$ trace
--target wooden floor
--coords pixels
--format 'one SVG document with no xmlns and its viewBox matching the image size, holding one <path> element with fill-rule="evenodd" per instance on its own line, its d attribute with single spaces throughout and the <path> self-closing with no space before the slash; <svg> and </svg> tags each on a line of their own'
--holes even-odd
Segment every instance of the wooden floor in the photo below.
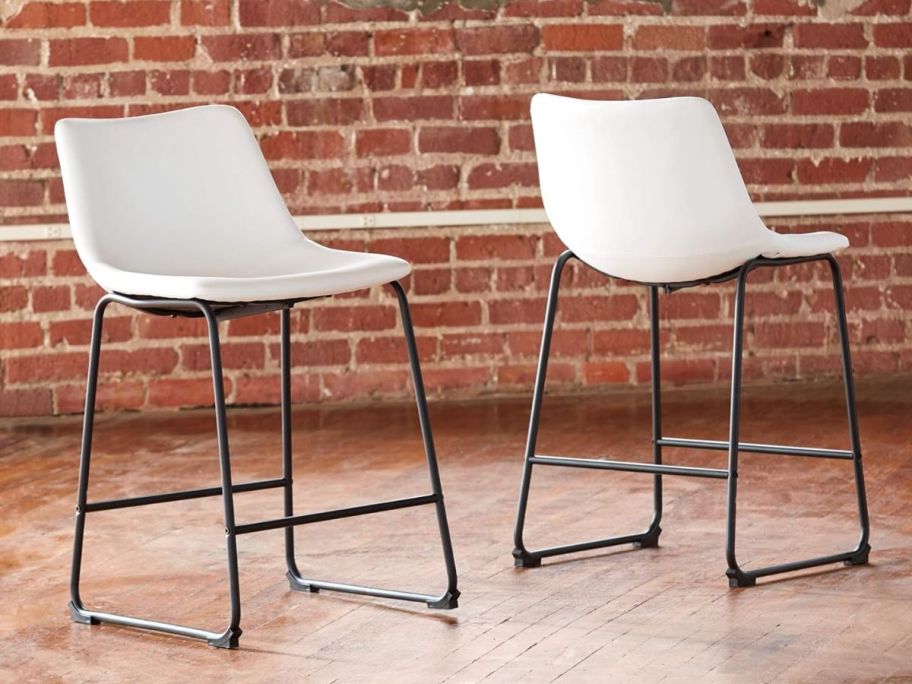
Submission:
<svg viewBox="0 0 912 684">
<path fill-rule="evenodd" d="M 661 548 L 641 550 L 623 548 L 553 561 L 531 571 L 512 568 L 511 537 L 528 403 L 509 400 L 431 407 L 463 593 L 458 610 L 439 613 L 414 605 L 340 595 L 291 593 L 285 580 L 281 530 L 239 538 L 244 631 L 239 651 L 217 650 L 193 641 L 113 627 L 72 624 L 66 611 L 79 428 L 75 419 L 0 424 L 0 680 L 27 681 L 478 682 L 912 681 L 912 378 L 859 386 L 859 404 L 873 528 L 871 565 L 809 572 L 739 590 L 729 589 L 724 574 L 725 482 L 668 477 Z M 227 610 L 220 500 L 216 498 L 90 514 L 82 594 L 88 606 L 221 630 Z M 412 407 L 300 410 L 295 415 L 297 512 L 428 492 Z M 746 454 L 740 480 L 740 560 L 747 567 L 850 549 L 857 536 L 850 465 L 843 462 Z M 433 592 L 443 589 L 443 567 L 430 506 L 298 528 L 299 566 L 312 576 Z M 175 414 L 104 416 L 99 421 L 90 500 L 217 484 L 213 421 L 207 411 Z M 537 469 L 526 533 L 531 547 L 644 529 L 651 514 L 650 475 Z M 639 394 L 546 400 L 540 447 L 543 453 L 649 458 L 648 400 Z M 746 391 L 743 439 L 846 448 L 847 439 L 840 390 L 836 385 L 785 385 Z M 279 473 L 278 412 L 267 410 L 233 410 L 229 427 L 237 481 L 274 477 Z M 723 439 L 727 412 L 724 391 L 669 391 L 666 403 L 666 435 Z M 239 523 L 281 515 L 281 493 L 277 490 L 236 495 Z M 666 458 L 697 465 L 724 463 L 725 455 L 678 451 Z"/>
</svg>

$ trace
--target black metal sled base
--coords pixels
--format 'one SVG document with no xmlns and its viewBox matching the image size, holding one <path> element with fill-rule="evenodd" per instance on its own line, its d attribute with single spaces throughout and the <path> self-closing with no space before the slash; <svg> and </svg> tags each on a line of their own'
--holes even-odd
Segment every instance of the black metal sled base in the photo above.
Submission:
<svg viewBox="0 0 912 684">
<path fill-rule="evenodd" d="M 771 259 L 760 257 L 750 260 L 737 270 L 701 281 L 667 284 L 649 284 L 650 320 L 652 426 L 653 463 L 645 463 L 536 454 L 535 450 L 562 270 L 574 254 L 567 250 L 557 259 L 552 273 L 530 419 L 514 536 L 513 558 L 515 567 L 532 568 L 540 566 L 543 558 L 627 544 L 641 548 L 658 547 L 662 514 L 662 475 L 671 475 L 726 480 L 728 488 L 726 557 L 728 564 L 727 576 L 731 587 L 755 586 L 757 578 L 841 562 L 847 565 L 867 564 L 869 555 L 869 524 L 842 279 L 837 260 L 829 254 L 795 258 Z M 814 261 L 825 261 L 831 270 L 840 340 L 842 366 L 851 450 L 844 450 L 739 442 L 745 292 L 747 275 L 756 268 L 785 266 Z M 735 545 L 738 464 L 741 452 L 851 461 L 853 467 L 860 532 L 858 545 L 851 551 L 749 570 L 742 569 L 736 560 Z M 692 286 L 726 281 L 736 279 L 729 439 L 725 441 L 663 437 L 661 421 L 660 351 L 659 340 L 659 289 L 670 292 Z M 530 551 L 524 546 L 523 533 L 533 469 L 536 465 L 645 473 L 653 475 L 653 519 L 644 532 Z M 663 448 L 688 448 L 728 452 L 728 468 L 704 468 L 663 464 Z"/>
<path fill-rule="evenodd" d="M 206 641 L 209 645 L 220 648 L 238 648 L 240 635 L 241 604 L 238 573 L 237 536 L 272 529 L 284 528 L 287 573 L 292 589 L 313 592 L 327 590 L 424 603 L 432 609 L 452 609 L 458 606 L 457 575 L 415 339 L 406 296 L 399 282 L 391 282 L 399 302 L 432 494 L 303 515 L 294 515 L 292 494 L 290 310 L 298 300 L 291 301 L 223 304 L 194 300 L 173 300 L 129 297 L 118 294 L 105 294 L 97 304 L 93 321 L 77 500 L 75 537 L 70 587 L 71 591 L 70 614 L 74 622 L 92 625 L 104 623 L 160 632 Z M 104 312 L 110 303 L 118 303 L 156 315 L 204 317 L 208 327 L 221 478 L 220 486 L 104 501 L 88 502 L 88 489 L 94 415 Z M 230 606 L 229 625 L 219 632 L 87 609 L 82 603 L 79 591 L 86 513 L 217 496 L 223 498 Z M 293 530 L 295 526 L 426 505 L 434 506 L 446 570 L 447 586 L 441 595 L 431 595 L 304 579 L 296 566 Z M 218 328 L 219 321 L 278 310 L 281 316 L 281 394 L 282 478 L 233 484 L 227 436 L 227 420 Z M 235 523 L 234 494 L 275 488 L 283 489 L 284 517 L 243 524 Z"/>
</svg>

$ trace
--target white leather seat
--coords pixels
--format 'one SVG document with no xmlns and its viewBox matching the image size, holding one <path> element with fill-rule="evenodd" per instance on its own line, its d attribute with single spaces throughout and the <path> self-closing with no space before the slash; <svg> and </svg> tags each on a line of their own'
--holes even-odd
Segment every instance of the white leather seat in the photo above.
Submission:
<svg viewBox="0 0 912 684">
<path fill-rule="evenodd" d="M 307 239 L 296 226 L 274 182 L 258 144 L 242 114 L 233 107 L 214 105 L 125 119 L 65 119 L 58 122 L 55 132 L 72 232 L 76 248 L 90 275 L 106 290 L 122 294 L 226 302 L 272 301 L 332 295 L 395 281 L 409 274 L 410 264 L 396 257 L 331 249 Z"/>
<path fill-rule="evenodd" d="M 723 128 L 713 106 L 703 98 L 685 97 L 636 101 L 592 101 L 538 93 L 532 100 L 531 111 L 544 207 L 552 226 L 567 247 L 584 261 L 605 274 L 646 283 L 676 283 L 694 281 L 726 273 L 761 255 L 772 258 L 808 256 L 839 251 L 849 245 L 847 238 L 832 232 L 780 235 L 768 229 L 758 215 L 748 195 Z"/>
</svg>

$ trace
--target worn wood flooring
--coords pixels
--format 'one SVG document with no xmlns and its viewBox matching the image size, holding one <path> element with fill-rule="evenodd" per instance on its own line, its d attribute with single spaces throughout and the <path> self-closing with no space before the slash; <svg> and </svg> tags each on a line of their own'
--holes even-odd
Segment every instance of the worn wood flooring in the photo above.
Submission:
<svg viewBox="0 0 912 684">
<path fill-rule="evenodd" d="M 80 425 L 74 418 L 0 423 L 0 680 L 90 682 L 158 681 L 341 682 L 768 682 L 912 681 L 912 377 L 860 383 L 859 404 L 873 531 L 871 565 L 851 568 L 835 566 L 760 582 L 754 589 L 729 589 L 724 574 L 725 482 L 667 477 L 661 547 L 652 550 L 623 548 L 551 560 L 538 569 L 514 569 L 509 555 L 529 401 L 505 400 L 431 406 L 463 595 L 456 611 L 434 612 L 420 606 L 330 593 L 291 593 L 286 582 L 280 529 L 239 538 L 244 634 L 238 651 L 216 650 L 198 642 L 104 625 L 71 624 L 66 610 Z M 89 514 L 82 594 L 90 607 L 220 629 L 227 610 L 220 500 L 209 499 Z M 295 410 L 296 513 L 428 493 L 413 406 L 380 406 Z M 857 537 L 851 470 L 846 462 L 745 454 L 739 498 L 740 559 L 746 567 L 850 549 Z M 423 507 L 297 528 L 298 564 L 312 576 L 433 592 L 443 589 L 443 566 L 431 507 Z M 100 417 L 89 500 L 218 484 L 213 419 L 207 411 Z M 537 468 L 526 533 L 530 548 L 644 529 L 651 514 L 651 475 Z M 649 401 L 642 393 L 546 399 L 539 449 L 542 453 L 649 459 Z M 745 390 L 743 440 L 847 448 L 845 416 L 838 384 L 789 384 Z M 279 476 L 279 412 L 273 409 L 232 409 L 229 428 L 236 482 Z M 725 389 L 668 391 L 664 432 L 679 437 L 725 438 L 727 409 Z M 236 494 L 238 522 L 281 516 L 281 491 Z M 668 450 L 666 460 L 695 465 L 723 464 L 724 454 Z"/>
</svg>

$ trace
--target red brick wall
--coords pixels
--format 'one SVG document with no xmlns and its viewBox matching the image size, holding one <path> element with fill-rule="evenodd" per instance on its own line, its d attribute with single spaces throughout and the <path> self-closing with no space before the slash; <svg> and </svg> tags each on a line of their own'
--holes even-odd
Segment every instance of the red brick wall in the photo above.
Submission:
<svg viewBox="0 0 912 684">
<path fill-rule="evenodd" d="M 51 131 L 61 115 L 121 116 L 215 101 L 236 103 L 254 125 L 294 214 L 540 206 L 527 111 L 530 94 L 542 90 L 616 99 L 692 93 L 710 98 L 720 111 L 755 199 L 910 195 L 912 188 L 912 0 L 833 0 L 820 7 L 786 0 L 671 0 L 669 8 L 652 1 L 510 0 L 498 8 L 467 10 L 452 2 L 427 15 L 384 8 L 358 10 L 310 0 L 151 0 L 68 2 L 7 2 L 0 10 L 0 225 L 66 220 Z M 332 232 L 314 236 L 336 244 L 400 254 L 418 265 L 411 289 L 428 382 L 434 393 L 459 396 L 528 391 L 542 314 L 546 272 L 559 246 L 544 226 Z M 0 414 L 79 411 L 90 310 L 98 292 L 85 277 L 68 242 L 0 243 Z M 375 291 L 303 307 L 296 336 L 298 398 L 401 397 L 407 388 L 392 299 Z M 912 363 L 912 218 L 898 216 L 778 222 L 784 226 L 834 226 L 850 235 L 855 246 L 845 261 L 858 373 L 908 372 Z M 646 380 L 643 291 L 573 273 L 551 376 L 563 390 Z M 112 308 L 106 368 L 122 381 L 106 383 L 100 400 L 106 408 L 208 404 L 205 356 L 198 326 L 166 319 L 138 318 Z M 833 321 L 823 281 L 799 268 L 757 286 L 750 372 L 767 377 L 815 376 L 834 371 Z M 725 377 L 731 293 L 722 289 L 685 291 L 669 297 L 669 379 L 704 382 Z M 231 399 L 242 404 L 275 401 L 275 317 L 228 323 L 225 353 Z"/>
</svg>

